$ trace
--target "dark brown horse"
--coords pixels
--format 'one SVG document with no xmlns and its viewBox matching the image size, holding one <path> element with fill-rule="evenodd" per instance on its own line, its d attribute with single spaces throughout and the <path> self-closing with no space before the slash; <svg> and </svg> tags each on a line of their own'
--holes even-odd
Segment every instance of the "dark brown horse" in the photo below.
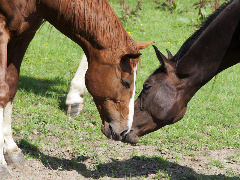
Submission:
<svg viewBox="0 0 240 180">
<path fill-rule="evenodd" d="M 14 142 L 12 138 L 11 123 L 11 119 L 13 100 L 17 91 L 20 67 L 25 52 L 36 31 L 41 25 L 44 19 L 48 21 L 60 31 L 82 47 L 87 57 L 89 66 L 86 75 L 86 86 L 93 97 L 102 119 L 102 131 L 108 137 L 117 140 L 121 140 L 123 136 L 130 128 L 133 120 L 135 84 L 137 65 L 140 54 L 139 50 L 147 47 L 151 42 L 135 42 L 131 37 L 124 29 L 119 20 L 107 0 L 0 0 L 0 178 L 9 175 L 5 164 L 15 164 L 24 163 L 24 159 L 20 150 Z"/>
<path fill-rule="evenodd" d="M 172 56 L 170 52 L 168 52 L 169 56 L 168 59 L 155 47 L 156 53 L 161 65 L 145 82 L 141 93 L 135 103 L 135 109 L 134 120 L 131 131 L 126 136 L 124 140 L 125 142 L 136 143 L 139 141 L 141 136 L 154 131 L 167 125 L 172 124 L 182 119 L 187 109 L 187 105 L 190 100 L 198 90 L 216 75 L 225 69 L 240 62 L 240 0 L 235 0 L 225 4 L 213 14 L 208 19 L 203 26 L 190 37 L 182 46 L 175 56 Z"/>
</svg>

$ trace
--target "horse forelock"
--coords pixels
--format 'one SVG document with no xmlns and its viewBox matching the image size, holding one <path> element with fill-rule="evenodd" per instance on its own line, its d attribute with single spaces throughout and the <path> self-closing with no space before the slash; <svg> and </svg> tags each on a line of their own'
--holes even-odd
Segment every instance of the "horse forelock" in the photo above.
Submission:
<svg viewBox="0 0 240 180">
<path fill-rule="evenodd" d="M 171 60 L 172 62 L 176 62 L 180 60 L 188 51 L 194 43 L 200 36 L 209 26 L 218 16 L 226 7 L 232 3 L 233 3 L 234 0 L 230 0 L 229 2 L 226 2 L 221 5 L 213 14 L 209 15 L 207 19 L 202 23 L 201 27 L 186 40 L 177 53 Z"/>
</svg>

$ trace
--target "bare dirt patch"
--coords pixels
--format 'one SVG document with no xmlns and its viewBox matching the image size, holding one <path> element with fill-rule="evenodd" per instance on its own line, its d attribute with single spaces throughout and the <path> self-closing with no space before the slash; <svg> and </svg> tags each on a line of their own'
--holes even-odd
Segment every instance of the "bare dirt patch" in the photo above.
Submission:
<svg viewBox="0 0 240 180">
<path fill-rule="evenodd" d="M 231 149 L 199 151 L 177 152 L 172 152 L 169 150 L 164 148 L 160 149 L 155 146 L 151 146 L 139 145 L 133 146 L 109 140 L 106 140 L 108 147 L 99 146 L 100 142 L 90 142 L 92 143 L 91 147 L 95 148 L 94 153 L 83 156 L 74 155 L 70 147 L 63 149 L 59 148 L 56 144 L 52 144 L 42 147 L 43 151 L 40 151 L 31 145 L 23 147 L 21 147 L 28 160 L 29 165 L 22 168 L 18 168 L 8 167 L 11 174 L 12 175 L 11 180 L 21 179 L 42 179 L 114 179 L 240 179 L 240 154 L 239 149 Z"/>
</svg>

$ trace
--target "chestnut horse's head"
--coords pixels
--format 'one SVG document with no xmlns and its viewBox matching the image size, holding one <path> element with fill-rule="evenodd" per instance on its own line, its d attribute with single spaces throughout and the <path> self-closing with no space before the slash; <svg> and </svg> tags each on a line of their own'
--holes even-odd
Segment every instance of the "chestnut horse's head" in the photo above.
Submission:
<svg viewBox="0 0 240 180">
<path fill-rule="evenodd" d="M 134 108 L 135 83 L 136 79 L 137 67 L 138 61 L 141 54 L 140 54 L 139 50 L 145 48 L 150 45 L 153 41 L 149 42 L 134 42 L 135 46 L 137 46 L 135 51 L 126 50 L 116 51 L 118 52 L 102 50 L 98 52 L 90 53 L 92 54 L 96 54 L 98 55 L 88 57 L 89 64 L 88 69 L 86 75 L 86 85 L 88 90 L 92 96 L 100 114 L 102 121 L 102 125 L 101 129 L 104 134 L 109 138 L 116 140 L 122 140 L 124 136 L 128 133 L 131 128 L 133 120 Z"/>
</svg>

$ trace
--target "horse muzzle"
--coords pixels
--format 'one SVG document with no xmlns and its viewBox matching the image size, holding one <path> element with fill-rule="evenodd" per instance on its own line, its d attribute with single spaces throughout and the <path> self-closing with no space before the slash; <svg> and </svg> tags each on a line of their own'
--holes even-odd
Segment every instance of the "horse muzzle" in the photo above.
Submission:
<svg viewBox="0 0 240 180">
<path fill-rule="evenodd" d="M 105 122 L 105 123 L 101 125 L 101 130 L 102 132 L 107 138 L 112 139 L 116 141 L 122 141 L 125 137 L 128 132 L 127 126 L 126 128 L 120 128 L 115 124 L 117 123 L 109 123 Z"/>
<path fill-rule="evenodd" d="M 134 130 L 130 130 L 124 137 L 121 141 L 125 143 L 136 144 L 140 141 L 140 137 L 136 135 Z"/>
</svg>

